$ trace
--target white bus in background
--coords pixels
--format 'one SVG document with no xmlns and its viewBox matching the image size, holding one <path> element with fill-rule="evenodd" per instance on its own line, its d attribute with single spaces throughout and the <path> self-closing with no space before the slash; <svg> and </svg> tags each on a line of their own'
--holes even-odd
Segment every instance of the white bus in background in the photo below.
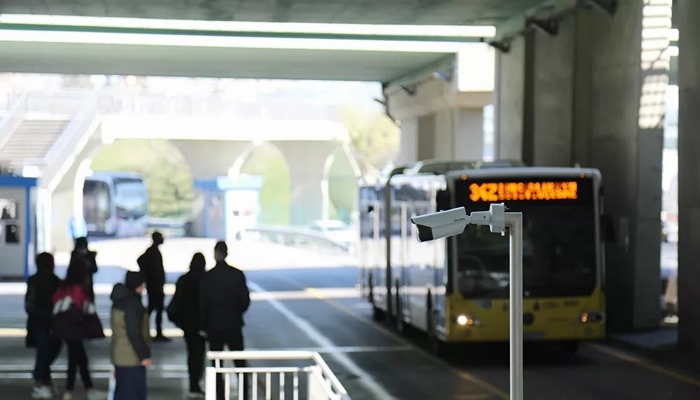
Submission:
<svg viewBox="0 0 700 400">
<path fill-rule="evenodd" d="M 136 173 L 120 172 L 105 172 L 91 175 L 85 179 L 83 190 L 83 214 L 89 236 L 106 236 L 127 237 L 142 236 L 146 235 L 148 226 L 148 198 L 146 186 L 142 176 Z"/>
</svg>

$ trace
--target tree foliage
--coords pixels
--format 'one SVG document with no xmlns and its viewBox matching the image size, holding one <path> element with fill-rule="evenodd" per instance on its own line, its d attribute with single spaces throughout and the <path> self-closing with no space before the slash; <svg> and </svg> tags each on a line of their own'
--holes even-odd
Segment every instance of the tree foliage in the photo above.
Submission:
<svg viewBox="0 0 700 400">
<path fill-rule="evenodd" d="M 400 138 L 400 128 L 388 117 L 381 113 L 364 110 L 358 107 L 346 106 L 340 110 L 341 120 L 348 131 L 353 152 L 363 176 L 376 173 L 394 160 L 399 150 Z"/>
<path fill-rule="evenodd" d="M 262 176 L 264 181 L 260 191 L 260 212 L 259 223 L 265 225 L 286 225 L 290 223 L 290 172 L 283 155 L 275 146 L 268 143 L 263 143 L 254 150 L 246 160 L 241 169 L 243 174 Z"/>
</svg>

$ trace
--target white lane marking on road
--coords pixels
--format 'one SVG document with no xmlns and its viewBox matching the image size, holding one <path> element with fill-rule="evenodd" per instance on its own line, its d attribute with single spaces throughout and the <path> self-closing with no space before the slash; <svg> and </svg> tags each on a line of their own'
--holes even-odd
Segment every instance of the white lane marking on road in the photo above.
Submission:
<svg viewBox="0 0 700 400">
<path fill-rule="evenodd" d="M 405 339 L 398 336 L 365 316 L 360 315 L 354 310 L 333 300 L 325 299 L 318 297 L 318 299 L 324 301 L 330 306 L 342 312 L 360 322 L 372 328 L 379 333 L 399 343 L 409 346 L 419 351 L 415 352 L 427 359 L 437 363 L 441 365 L 463 379 L 473 383 L 502 399 L 506 400 L 509 398 L 508 393 L 489 383 L 473 374 L 461 370 L 451 365 L 446 361 L 432 354 L 427 352 L 422 348 L 414 345 Z"/>
<path fill-rule="evenodd" d="M 169 372 L 153 373 L 149 369 L 148 374 L 149 374 L 148 378 L 173 379 L 184 379 L 188 378 L 188 374 L 186 371 L 178 372 Z M 0 380 L 27 380 L 32 379 L 32 372 L 4 372 L 0 374 Z M 106 372 L 91 372 L 91 378 L 96 379 L 111 379 L 111 372 L 104 371 Z M 66 379 L 66 372 L 56 372 L 52 371 L 52 376 L 55 378 L 59 378 Z"/>
<path fill-rule="evenodd" d="M 375 398 L 384 399 L 394 399 L 395 397 L 390 394 L 369 374 L 362 369 L 345 354 L 338 351 L 334 351 L 328 354 L 338 362 L 343 365 L 347 370 L 360 378 L 359 381 L 371 392 L 375 395 Z M 276 299 L 272 298 L 268 300 L 270 304 L 302 331 L 311 339 L 323 347 L 333 349 L 337 348 L 330 339 L 326 337 L 317 330 L 306 320 L 298 316 Z M 248 286 L 256 292 L 263 293 L 267 292 L 262 287 L 253 282 L 249 281 Z"/>
</svg>

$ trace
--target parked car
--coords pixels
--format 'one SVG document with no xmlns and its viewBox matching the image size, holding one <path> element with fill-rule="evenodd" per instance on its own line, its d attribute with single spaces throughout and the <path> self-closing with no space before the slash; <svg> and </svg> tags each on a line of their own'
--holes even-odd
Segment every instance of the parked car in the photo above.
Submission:
<svg viewBox="0 0 700 400">
<path fill-rule="evenodd" d="M 317 220 L 312 222 L 309 226 L 310 229 L 321 233 L 330 240 L 348 248 L 348 249 L 352 251 L 357 241 L 357 232 L 342 221 L 338 220 L 329 219 L 325 220 Z"/>
</svg>

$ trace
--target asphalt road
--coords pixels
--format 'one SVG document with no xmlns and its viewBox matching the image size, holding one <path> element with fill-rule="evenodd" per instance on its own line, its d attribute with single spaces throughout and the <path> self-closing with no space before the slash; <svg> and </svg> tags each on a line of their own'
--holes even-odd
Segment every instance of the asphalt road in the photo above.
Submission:
<svg viewBox="0 0 700 400">
<path fill-rule="evenodd" d="M 508 351 L 506 346 L 470 347 L 456 350 L 445 360 L 428 353 L 424 336 L 417 333 L 401 336 L 381 324 L 372 321 L 370 309 L 354 290 L 356 271 L 346 257 L 326 258 L 328 265 L 305 267 L 302 260 L 288 258 L 290 266 L 285 268 L 285 257 L 292 257 L 278 248 L 271 248 L 263 254 L 278 260 L 278 266 L 267 268 L 250 267 L 246 272 L 253 295 L 253 303 L 246 317 L 245 337 L 247 349 L 270 350 L 290 350 L 299 349 L 319 351 L 353 399 L 460 399 L 483 400 L 508 398 Z M 526 346 L 525 364 L 525 399 L 700 399 L 700 375 L 678 367 L 672 357 L 664 360 L 603 342 L 583 345 L 575 356 L 569 357 L 552 347 Z M 24 325 L 21 284 L 2 284 L 0 290 L 0 397 L 11 399 L 28 399 L 32 383 L 30 377 L 34 354 L 23 346 L 22 329 Z M 167 324 L 169 334 L 174 337 L 173 343 L 154 343 L 154 367 L 149 370 L 149 398 L 173 400 L 185 397 L 186 375 L 184 342 L 172 326 Z M 88 343 L 92 368 L 98 386 L 106 388 L 109 371 L 109 339 Z M 108 324 L 109 303 L 107 296 L 111 284 L 106 278 L 122 276 L 118 266 L 111 274 L 105 274 L 98 285 L 98 309 L 104 323 Z M 56 365 L 59 389 L 65 364 L 65 352 Z M 312 258 L 313 254 L 295 253 L 294 257 Z"/>
</svg>

